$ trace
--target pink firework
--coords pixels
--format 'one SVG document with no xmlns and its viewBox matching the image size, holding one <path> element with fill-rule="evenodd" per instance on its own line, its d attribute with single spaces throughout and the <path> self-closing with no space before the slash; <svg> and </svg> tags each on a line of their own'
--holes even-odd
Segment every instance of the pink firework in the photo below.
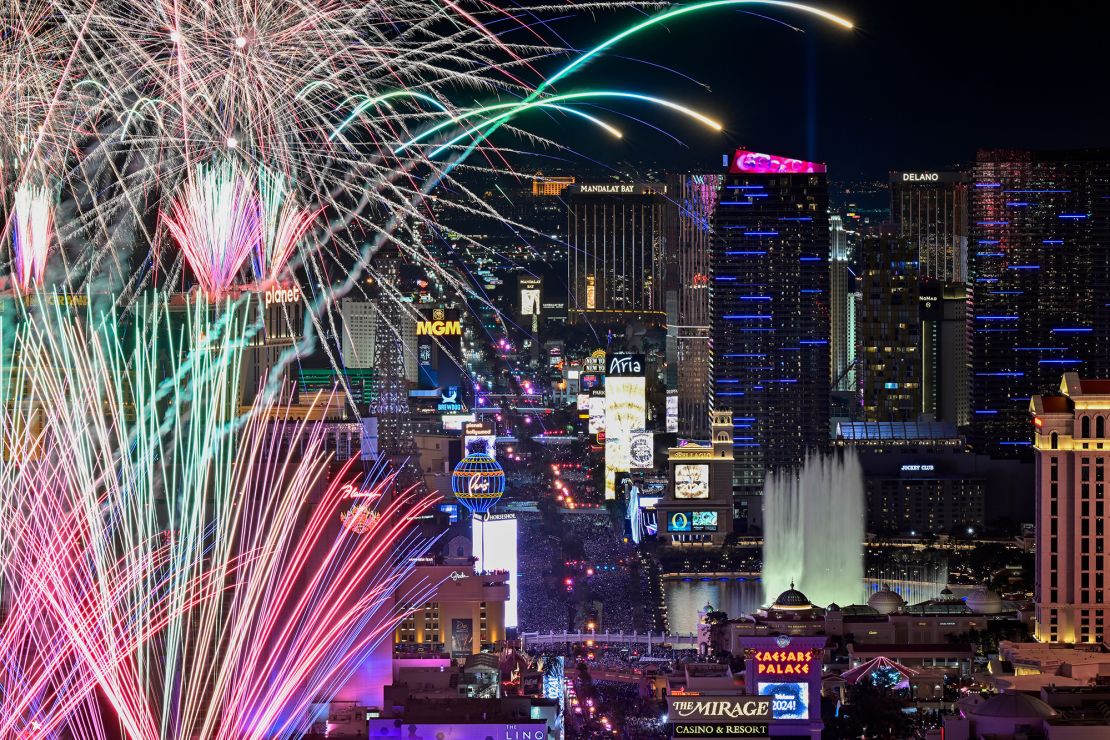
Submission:
<svg viewBox="0 0 1110 740">
<path fill-rule="evenodd" d="M 164 222 L 186 258 L 204 293 L 211 298 L 217 298 L 227 293 L 247 258 L 258 248 L 262 237 L 259 201 L 250 181 L 233 160 L 224 159 L 199 169 L 191 180 L 187 181 L 171 207 L 170 214 L 161 214 Z"/>
<path fill-rule="evenodd" d="M 21 291 L 26 292 L 44 281 L 46 262 L 53 236 L 53 208 L 52 195 L 47 188 L 24 184 L 15 191 L 12 231 L 12 275 L 15 283 Z"/>
<path fill-rule="evenodd" d="M 276 282 L 286 268 L 298 245 L 302 241 L 318 215 L 320 211 L 310 211 L 299 206 L 284 175 L 264 168 L 259 172 L 258 183 L 262 222 L 261 237 L 252 258 L 252 265 L 256 279 L 265 282 Z"/>
</svg>

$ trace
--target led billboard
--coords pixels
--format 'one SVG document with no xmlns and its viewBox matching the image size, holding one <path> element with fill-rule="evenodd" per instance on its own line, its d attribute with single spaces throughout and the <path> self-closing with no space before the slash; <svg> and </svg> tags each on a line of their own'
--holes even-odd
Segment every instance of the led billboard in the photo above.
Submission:
<svg viewBox="0 0 1110 740">
<path fill-rule="evenodd" d="M 737 150 L 733 156 L 729 169 L 729 173 L 788 174 L 826 173 L 827 169 L 824 164 L 746 150 Z"/>
<path fill-rule="evenodd" d="M 719 520 L 717 511 L 698 511 L 692 512 L 682 511 L 680 512 L 669 512 L 666 516 L 666 531 L 671 532 L 717 532 Z"/>
<path fill-rule="evenodd" d="M 671 532 L 692 532 L 692 525 L 691 518 L 689 512 L 669 512 L 666 517 L 666 531 Z"/>
<path fill-rule="evenodd" d="M 757 688 L 759 695 L 772 697 L 771 711 L 773 720 L 802 720 L 809 719 L 809 685 L 805 683 L 767 683 L 759 682 Z"/>
<path fill-rule="evenodd" d="M 463 424 L 464 455 L 474 451 L 480 451 L 484 452 L 492 457 L 496 457 L 496 432 L 492 422 L 483 420 Z"/>
<path fill-rule="evenodd" d="M 694 511 L 691 515 L 693 531 L 717 531 L 718 527 L 718 511 Z"/>
<path fill-rule="evenodd" d="M 589 404 L 589 410 L 588 433 L 592 435 L 596 435 L 602 432 L 605 428 L 605 395 L 602 393 L 594 393 L 590 395 Z"/>
<path fill-rule="evenodd" d="M 487 514 L 484 518 L 478 515 L 472 517 L 472 531 L 473 553 L 477 558 L 475 565 L 475 572 L 504 571 L 509 572 L 509 599 L 505 606 L 505 627 L 515 629 L 518 625 L 517 606 L 519 593 L 518 584 L 518 534 L 517 519 L 512 514 Z"/>
<path fill-rule="evenodd" d="M 467 618 L 455 618 L 451 620 L 450 645 L 450 649 L 452 656 L 456 657 L 472 655 L 473 650 L 474 631 L 473 624 L 473 619 Z"/>
<path fill-rule="evenodd" d="M 615 473 L 630 471 L 631 438 L 633 430 L 643 430 L 646 424 L 645 378 L 641 375 L 606 376 L 604 432 L 605 430 L 605 499 L 615 499 Z"/>
<path fill-rule="evenodd" d="M 541 312 L 541 297 L 540 290 L 536 289 L 525 289 L 521 291 L 521 316 L 538 316 Z"/>
<path fill-rule="evenodd" d="M 675 488 L 675 499 L 709 499 L 709 465 L 703 464 L 677 463 L 674 468 Z"/>
<path fill-rule="evenodd" d="M 653 433 L 648 431 L 636 431 L 631 433 L 630 452 L 630 467 L 636 469 L 649 469 L 654 467 L 654 444 Z"/>
<path fill-rule="evenodd" d="M 678 421 L 679 407 L 677 391 L 669 390 L 666 397 L 665 416 L 665 431 L 668 433 L 678 433 Z"/>
</svg>

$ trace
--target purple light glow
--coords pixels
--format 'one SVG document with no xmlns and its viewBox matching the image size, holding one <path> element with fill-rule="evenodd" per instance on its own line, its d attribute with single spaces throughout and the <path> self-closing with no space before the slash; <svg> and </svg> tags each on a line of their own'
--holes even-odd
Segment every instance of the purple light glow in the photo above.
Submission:
<svg viewBox="0 0 1110 740">
<path fill-rule="evenodd" d="M 775 173 L 793 174 L 814 173 L 825 173 L 827 168 L 824 164 L 811 162 L 744 150 L 737 150 L 733 157 L 732 163 L 729 168 L 729 173 L 758 173 L 762 174 Z"/>
</svg>

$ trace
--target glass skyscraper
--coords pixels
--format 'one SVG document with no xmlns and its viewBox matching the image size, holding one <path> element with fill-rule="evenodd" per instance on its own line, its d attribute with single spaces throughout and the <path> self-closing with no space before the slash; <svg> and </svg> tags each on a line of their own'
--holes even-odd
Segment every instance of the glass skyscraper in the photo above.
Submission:
<svg viewBox="0 0 1110 740">
<path fill-rule="evenodd" d="M 715 240 L 711 263 L 710 309 L 713 410 L 733 411 L 735 460 L 734 489 L 738 495 L 759 494 L 767 471 L 800 467 L 806 450 L 826 448 L 829 437 L 830 336 L 828 191 L 824 165 L 745 151 L 735 153 L 720 192 L 715 218 Z"/>
<path fill-rule="evenodd" d="M 664 221 L 667 209 L 664 183 L 581 183 L 566 187 L 564 195 L 568 205 L 567 259 L 570 320 L 619 323 L 633 319 L 662 324 L 666 318 L 663 294 L 666 265 Z"/>
<path fill-rule="evenodd" d="M 678 433 L 680 437 L 704 440 L 709 438 L 709 287 L 710 258 L 714 236 L 713 217 L 722 174 L 672 174 L 667 177 L 668 213 L 666 219 L 667 278 L 666 282 L 668 386 L 678 390 Z"/>
<path fill-rule="evenodd" d="M 900 235 L 908 239 L 918 251 L 919 271 L 922 279 L 961 284 L 966 281 L 968 246 L 968 206 L 969 176 L 962 172 L 891 172 L 891 217 Z"/>
<path fill-rule="evenodd" d="M 1006 458 L 1030 456 L 1029 401 L 1033 395 L 1056 392 L 1062 372 L 1075 372 L 1085 377 L 1110 377 L 1110 150 L 1040 151 L 987 150 L 979 152 L 974 169 L 970 203 L 969 280 L 971 284 L 972 346 L 971 440 L 978 450 Z"/>
</svg>

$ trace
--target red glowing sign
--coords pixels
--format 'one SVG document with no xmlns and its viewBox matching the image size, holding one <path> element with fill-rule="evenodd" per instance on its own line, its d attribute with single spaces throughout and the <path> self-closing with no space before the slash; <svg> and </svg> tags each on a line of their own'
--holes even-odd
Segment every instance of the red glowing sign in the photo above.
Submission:
<svg viewBox="0 0 1110 740">
<path fill-rule="evenodd" d="M 357 499 L 374 500 L 381 497 L 381 493 L 376 491 L 363 491 L 352 483 L 348 483 L 340 488 L 341 499 Z"/>
<path fill-rule="evenodd" d="M 732 159 L 729 169 L 730 173 L 787 174 L 824 173 L 828 170 L 824 164 L 760 153 L 744 150 L 737 150 Z"/>
</svg>

